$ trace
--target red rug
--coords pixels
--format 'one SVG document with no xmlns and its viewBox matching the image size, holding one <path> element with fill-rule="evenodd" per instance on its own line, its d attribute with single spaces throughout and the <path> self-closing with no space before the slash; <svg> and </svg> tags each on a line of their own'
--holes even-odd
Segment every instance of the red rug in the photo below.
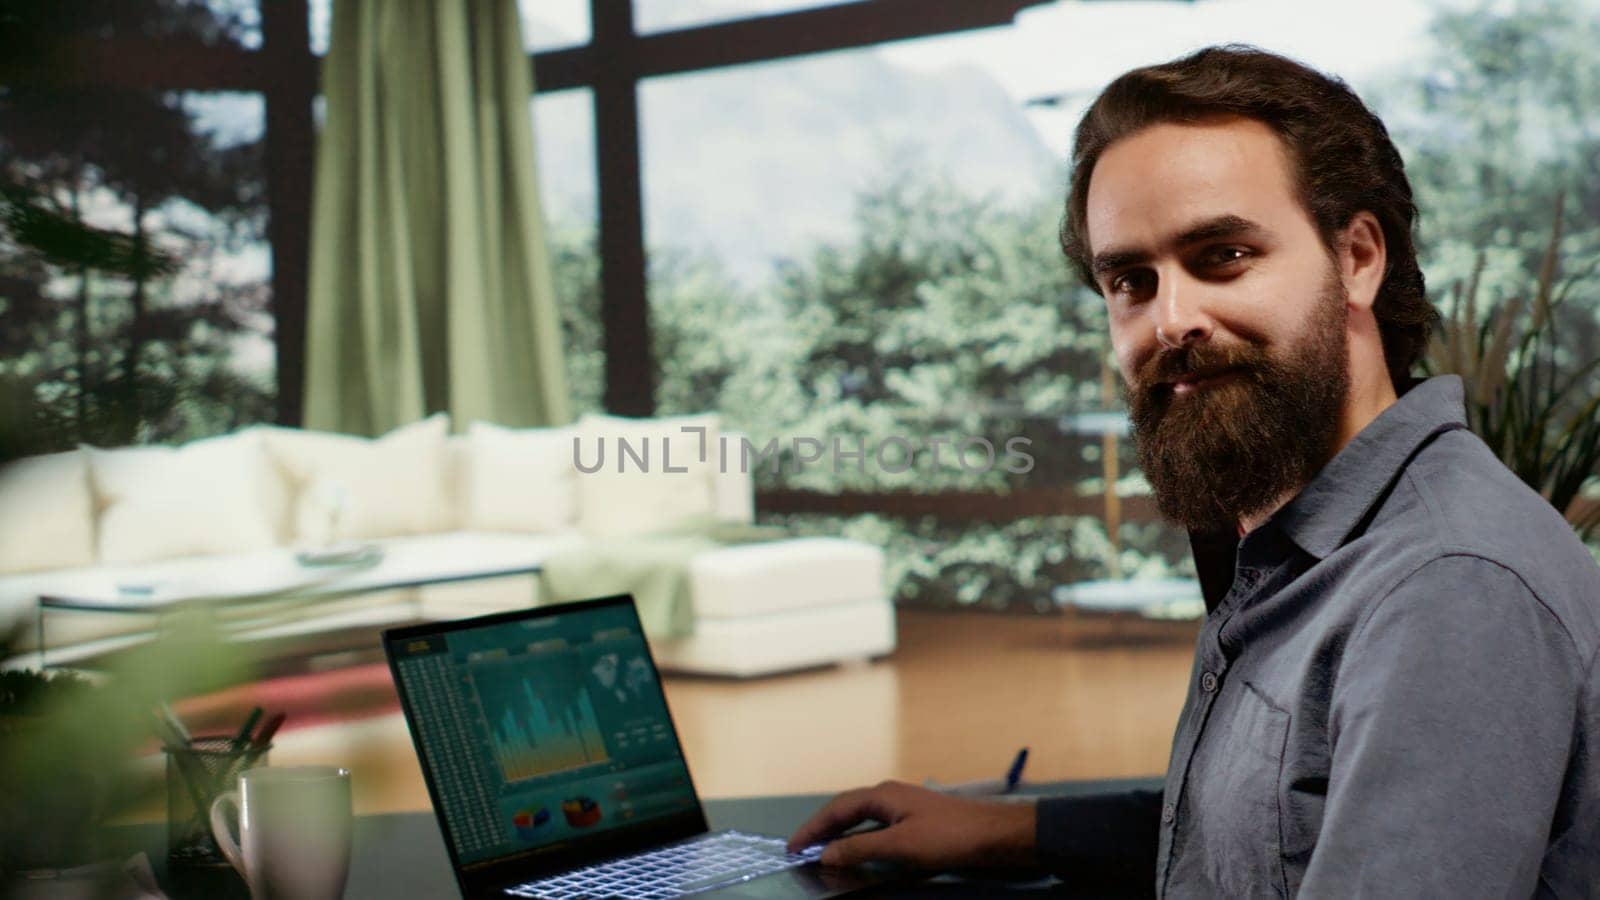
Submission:
<svg viewBox="0 0 1600 900">
<path fill-rule="evenodd" d="M 253 707 L 260 706 L 264 711 L 263 721 L 280 712 L 287 715 L 281 732 L 330 723 L 358 721 L 398 712 L 400 707 L 388 667 L 384 662 L 318 673 L 288 675 L 237 686 L 217 693 L 186 699 L 174 704 L 174 710 L 193 734 L 234 734 Z"/>
</svg>

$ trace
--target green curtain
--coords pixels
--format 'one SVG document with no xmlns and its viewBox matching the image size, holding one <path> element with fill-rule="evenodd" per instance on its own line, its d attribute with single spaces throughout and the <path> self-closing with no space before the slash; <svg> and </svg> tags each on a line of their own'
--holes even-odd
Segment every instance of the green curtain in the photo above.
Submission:
<svg viewBox="0 0 1600 900">
<path fill-rule="evenodd" d="M 533 88 L 515 0 L 336 0 L 323 76 L 327 120 L 319 143 L 312 227 L 306 358 L 305 426 L 315 429 L 374 435 L 438 411 L 448 411 L 457 428 L 476 418 L 516 427 L 559 424 L 570 420 L 560 332 L 537 186 L 530 106 Z"/>
</svg>

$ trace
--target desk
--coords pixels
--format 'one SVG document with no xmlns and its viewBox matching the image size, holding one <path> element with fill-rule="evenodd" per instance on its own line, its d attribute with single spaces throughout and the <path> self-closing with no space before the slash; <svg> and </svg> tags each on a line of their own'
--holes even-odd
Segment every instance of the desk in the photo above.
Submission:
<svg viewBox="0 0 1600 900">
<path fill-rule="evenodd" d="M 345 900 L 394 900 L 398 898 L 455 898 L 459 896 L 449 860 L 432 812 L 358 816 L 354 832 L 351 869 Z M 154 823 L 113 829 L 112 840 L 120 852 L 145 851 L 173 900 L 249 898 L 242 882 L 229 870 L 171 880 L 165 866 L 165 824 Z M 708 823 L 713 830 L 732 829 L 786 836 L 829 798 L 826 794 L 706 801 Z M 1027 794 L 1070 795 L 1133 789 L 1161 789 L 1160 779 L 1068 782 L 1029 786 Z M 992 884 L 917 885 L 911 890 L 887 888 L 871 894 L 878 897 L 971 896 L 1004 896 L 1004 889 Z M 1057 890 L 1019 890 L 1020 896 L 1079 896 Z"/>
</svg>

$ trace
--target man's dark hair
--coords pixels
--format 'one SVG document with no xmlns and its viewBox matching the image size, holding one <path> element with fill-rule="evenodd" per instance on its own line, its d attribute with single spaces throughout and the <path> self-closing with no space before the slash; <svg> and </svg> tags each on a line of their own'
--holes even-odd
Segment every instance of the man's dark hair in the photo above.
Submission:
<svg viewBox="0 0 1600 900">
<path fill-rule="evenodd" d="M 1099 292 L 1092 271 L 1085 218 L 1090 177 L 1099 158 L 1109 145 L 1154 124 L 1198 122 L 1233 115 L 1258 121 L 1273 129 L 1288 149 L 1300 198 L 1331 252 L 1336 234 L 1364 209 L 1380 222 L 1386 243 L 1387 271 L 1373 306 L 1392 383 L 1401 390 L 1413 364 L 1422 356 L 1438 313 L 1428 301 L 1412 235 L 1417 210 L 1402 161 L 1382 122 L 1343 81 L 1320 73 L 1289 59 L 1248 46 L 1231 45 L 1207 48 L 1171 62 L 1132 70 L 1110 83 L 1085 114 L 1075 134 L 1070 191 L 1060 234 L 1063 251 L 1089 286 Z"/>
</svg>

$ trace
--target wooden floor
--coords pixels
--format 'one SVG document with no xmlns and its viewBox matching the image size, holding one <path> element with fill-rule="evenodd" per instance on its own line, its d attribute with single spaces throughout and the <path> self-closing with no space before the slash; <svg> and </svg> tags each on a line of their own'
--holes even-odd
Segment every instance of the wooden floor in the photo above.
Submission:
<svg viewBox="0 0 1600 900">
<path fill-rule="evenodd" d="M 887 779 L 956 781 L 1000 776 L 1020 746 L 1030 747 L 1027 780 L 1149 776 L 1163 773 L 1187 683 L 1196 625 L 1002 616 L 986 614 L 901 611 L 898 650 L 886 660 L 749 681 L 669 677 L 665 687 L 697 787 L 705 798 L 834 791 Z M 358 813 L 428 809 L 427 794 L 402 719 L 394 715 L 357 723 L 325 726 L 285 734 L 277 740 L 271 764 L 334 763 L 352 768 Z"/>
</svg>

